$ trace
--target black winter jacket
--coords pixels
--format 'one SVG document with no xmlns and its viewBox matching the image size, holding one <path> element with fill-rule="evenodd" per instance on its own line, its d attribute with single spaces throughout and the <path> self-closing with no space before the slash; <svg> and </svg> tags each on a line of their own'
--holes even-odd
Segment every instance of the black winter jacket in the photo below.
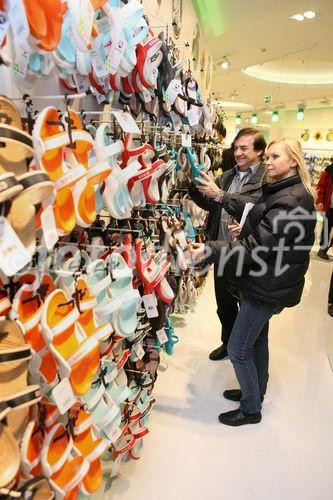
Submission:
<svg viewBox="0 0 333 500">
<path fill-rule="evenodd" d="M 208 220 L 205 232 L 208 240 L 217 240 L 222 208 L 223 208 L 238 221 L 240 221 L 246 203 L 250 202 L 254 203 L 262 196 L 262 186 L 266 183 L 265 168 L 262 162 L 256 171 L 243 186 L 240 192 L 232 194 L 225 192 L 221 202 L 217 202 L 212 199 L 205 196 L 199 191 L 193 183 L 190 185 L 189 194 L 192 200 L 201 208 L 209 212 Z M 235 168 L 224 173 L 216 179 L 216 183 L 219 188 L 227 191 L 237 170 Z"/>
<path fill-rule="evenodd" d="M 314 230 L 316 223 L 316 217 L 313 198 L 305 189 L 298 175 L 264 186 L 263 195 L 256 203 L 250 212 L 243 227 L 239 240 L 229 242 L 225 241 L 211 241 L 206 243 L 206 251 L 212 253 L 203 264 L 213 262 L 225 265 L 225 271 L 231 287 L 262 302 L 275 304 L 285 307 L 291 307 L 300 302 L 304 284 L 304 277 L 309 265 L 309 254 L 314 241 Z M 243 253 L 244 266 L 236 272 L 239 261 L 238 253 Z"/>
</svg>

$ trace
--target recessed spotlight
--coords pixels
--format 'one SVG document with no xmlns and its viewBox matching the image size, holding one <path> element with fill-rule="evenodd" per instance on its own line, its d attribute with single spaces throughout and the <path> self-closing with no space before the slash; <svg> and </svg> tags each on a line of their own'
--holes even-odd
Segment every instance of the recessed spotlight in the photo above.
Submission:
<svg viewBox="0 0 333 500">
<path fill-rule="evenodd" d="M 312 18 L 316 17 L 316 12 L 312 11 L 307 11 L 303 13 L 304 17 L 308 19 L 314 19 Z"/>
<path fill-rule="evenodd" d="M 225 57 L 222 61 L 221 65 L 222 69 L 226 69 L 225 70 L 229 68 L 231 63 L 230 64 L 230 60 Z"/>
<path fill-rule="evenodd" d="M 296 14 L 289 17 L 292 19 L 298 21 L 302 21 L 304 20 L 304 16 L 301 14 Z"/>
<path fill-rule="evenodd" d="M 257 113 L 253 113 L 251 116 L 250 121 L 251 124 L 257 124 L 258 122 L 258 118 Z"/>
<path fill-rule="evenodd" d="M 279 120 L 279 113 L 276 109 L 275 111 L 273 111 L 271 118 L 272 122 L 278 122 Z"/>
</svg>

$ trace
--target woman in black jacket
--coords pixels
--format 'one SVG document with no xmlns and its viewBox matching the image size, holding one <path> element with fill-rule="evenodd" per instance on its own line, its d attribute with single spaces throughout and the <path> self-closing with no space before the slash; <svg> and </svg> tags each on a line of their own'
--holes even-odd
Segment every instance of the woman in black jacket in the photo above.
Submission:
<svg viewBox="0 0 333 500">
<path fill-rule="evenodd" d="M 268 335 L 269 319 L 285 307 L 291 307 L 299 303 L 304 285 L 304 277 L 309 264 L 309 254 L 314 241 L 314 231 L 316 220 L 314 209 L 315 192 L 311 186 L 310 177 L 304 161 L 300 143 L 294 139 L 283 138 L 271 142 L 267 148 L 266 161 L 266 169 L 269 183 L 263 188 L 263 195 L 256 203 L 248 215 L 237 240 L 229 241 L 209 241 L 204 244 L 193 244 L 191 251 L 193 259 L 203 259 L 203 264 L 219 263 L 219 272 L 228 272 L 228 280 L 235 292 L 239 294 L 241 303 L 228 345 L 228 353 L 234 367 L 241 390 L 226 390 L 223 397 L 240 402 L 240 407 L 236 410 L 220 414 L 219 419 L 222 424 L 237 426 L 249 423 L 257 423 L 261 421 L 261 405 L 266 391 L 268 379 Z"/>
</svg>

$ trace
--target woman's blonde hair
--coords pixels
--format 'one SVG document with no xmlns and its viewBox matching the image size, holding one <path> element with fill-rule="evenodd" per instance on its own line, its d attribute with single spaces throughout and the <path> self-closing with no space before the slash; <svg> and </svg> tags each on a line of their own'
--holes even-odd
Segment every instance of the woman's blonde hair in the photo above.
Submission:
<svg viewBox="0 0 333 500">
<path fill-rule="evenodd" d="M 305 162 L 303 153 L 302 148 L 300 143 L 297 139 L 288 137 L 286 138 L 279 138 L 271 141 L 267 147 L 267 149 L 276 144 L 281 144 L 285 152 L 289 158 L 297 163 L 298 173 L 303 184 L 308 193 L 311 194 L 314 199 L 317 197 L 316 192 L 314 188 L 311 184 L 311 178 L 307 167 Z"/>
</svg>

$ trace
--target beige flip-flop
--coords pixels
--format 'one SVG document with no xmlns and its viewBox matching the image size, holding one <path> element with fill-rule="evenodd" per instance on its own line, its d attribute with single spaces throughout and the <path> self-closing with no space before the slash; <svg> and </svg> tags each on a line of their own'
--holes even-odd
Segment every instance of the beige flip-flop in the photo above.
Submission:
<svg viewBox="0 0 333 500">
<path fill-rule="evenodd" d="M 17 442 L 11 432 L 4 424 L 0 422 L 0 451 L 1 449 L 0 458 L 0 488 L 8 486 L 12 481 L 16 475 L 19 469 L 20 465 L 20 458 L 19 447 Z"/>
<path fill-rule="evenodd" d="M 8 199 L 9 195 L 15 196 L 12 200 L 12 205 L 7 219 L 28 251 L 33 255 L 35 251 L 36 242 L 35 237 L 35 206 L 45 200 L 52 194 L 54 186 L 47 174 L 41 171 L 28 171 L 27 160 L 33 157 L 34 151 L 32 137 L 22 130 L 22 123 L 19 111 L 15 103 L 4 96 L 0 96 L 0 141 L 2 145 L 0 149 L 0 199 Z"/>
<path fill-rule="evenodd" d="M 34 477 L 26 482 L 18 489 L 15 488 L 15 483 L 14 481 L 5 487 L 0 488 L 0 497 L 11 499 L 20 498 L 24 499 L 27 498 L 34 500 L 54 500 L 55 495 L 50 486 L 48 479 L 42 476 L 40 477 Z"/>
<path fill-rule="evenodd" d="M 27 159 L 32 158 L 34 154 L 33 144 L 31 136 L 22 130 L 22 123 L 19 111 L 15 103 L 6 97 L 0 95 L 0 135 L 2 146 L 0 149 L 0 172 L 8 171 L 13 173 L 17 176 L 27 172 Z"/>
<path fill-rule="evenodd" d="M 22 330 L 17 322 L 6 320 L 0 320 L 0 400 L 27 388 L 28 379 L 28 362 L 31 356 L 30 347 L 25 342 Z M 27 424 L 28 416 L 28 410 L 25 408 L 19 408 L 10 412 L 7 417 L 7 422 L 10 429 L 16 437 L 21 438 Z"/>
</svg>

